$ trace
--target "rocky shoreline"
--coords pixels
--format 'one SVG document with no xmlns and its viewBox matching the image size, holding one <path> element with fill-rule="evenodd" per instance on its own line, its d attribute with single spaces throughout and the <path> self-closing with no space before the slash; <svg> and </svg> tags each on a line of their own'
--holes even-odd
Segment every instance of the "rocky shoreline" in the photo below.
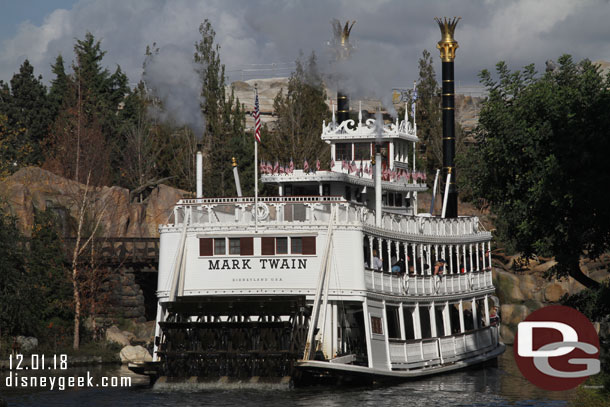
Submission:
<svg viewBox="0 0 610 407">
<path fill-rule="evenodd" d="M 548 280 L 543 277 L 544 273 L 556 264 L 555 259 L 543 258 L 525 260 L 519 255 L 507 255 L 497 249 L 492 255 L 493 276 L 496 293 L 500 300 L 501 329 L 501 337 L 504 343 L 512 345 L 518 323 L 525 319 L 529 314 L 535 310 L 548 305 L 558 304 L 564 295 L 570 295 L 582 291 L 585 287 L 570 277 L 559 280 Z M 591 278 L 600 282 L 609 278 L 610 254 L 605 254 L 600 259 L 593 261 L 586 259 L 582 259 L 580 265 L 582 271 Z"/>
</svg>

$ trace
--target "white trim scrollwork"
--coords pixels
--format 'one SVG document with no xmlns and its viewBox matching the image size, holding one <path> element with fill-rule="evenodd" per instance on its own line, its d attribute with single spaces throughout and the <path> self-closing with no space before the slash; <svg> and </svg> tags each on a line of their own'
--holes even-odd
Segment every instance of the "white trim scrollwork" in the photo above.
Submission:
<svg viewBox="0 0 610 407">
<path fill-rule="evenodd" d="M 256 209 L 255 213 L 256 213 L 257 220 L 262 221 L 266 220 L 268 218 L 269 214 L 269 208 L 267 204 L 263 202 L 258 202 L 256 205 Z"/>
</svg>

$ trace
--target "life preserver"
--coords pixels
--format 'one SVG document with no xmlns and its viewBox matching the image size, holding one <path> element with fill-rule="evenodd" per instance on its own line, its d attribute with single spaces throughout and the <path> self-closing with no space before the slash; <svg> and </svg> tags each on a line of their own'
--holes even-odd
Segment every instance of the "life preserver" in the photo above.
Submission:
<svg viewBox="0 0 610 407">
<path fill-rule="evenodd" d="M 441 277 L 438 275 L 434 275 L 434 283 L 435 293 L 438 293 L 440 289 L 441 283 Z"/>
<path fill-rule="evenodd" d="M 257 220 L 262 221 L 266 220 L 268 218 L 269 214 L 269 208 L 267 204 L 263 202 L 258 202 L 256 205 L 255 215 L 257 219 Z"/>
</svg>

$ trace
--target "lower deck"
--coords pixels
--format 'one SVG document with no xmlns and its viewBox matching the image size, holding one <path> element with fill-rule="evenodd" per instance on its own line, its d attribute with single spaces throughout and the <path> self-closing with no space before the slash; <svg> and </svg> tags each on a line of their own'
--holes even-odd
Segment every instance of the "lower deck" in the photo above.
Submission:
<svg viewBox="0 0 610 407">
<path fill-rule="evenodd" d="M 412 377 L 460 368 L 494 358 L 504 350 L 499 338 L 499 325 L 494 316 L 494 306 L 486 293 L 474 297 L 440 301 L 417 301 L 406 297 L 384 298 L 375 297 L 349 298 L 330 296 L 321 304 L 318 318 L 313 318 L 314 302 L 310 296 L 207 296 L 183 298 L 159 304 L 154 359 L 158 364 L 156 375 L 174 377 L 234 378 L 299 376 L 305 372 L 309 375 L 378 375 L 390 377 Z"/>
</svg>

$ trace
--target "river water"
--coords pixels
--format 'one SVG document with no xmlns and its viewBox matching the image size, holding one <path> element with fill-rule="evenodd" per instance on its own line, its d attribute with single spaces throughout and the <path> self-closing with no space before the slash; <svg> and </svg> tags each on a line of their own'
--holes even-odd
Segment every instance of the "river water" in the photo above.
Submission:
<svg viewBox="0 0 610 407">
<path fill-rule="evenodd" d="M 231 388 L 200 389 L 189 391 L 171 389 L 157 390 L 146 385 L 147 381 L 133 376 L 131 388 L 93 388 L 57 390 L 33 389 L 7 389 L 5 381 L 8 372 L 1 372 L 0 394 L 10 406 L 65 406 L 69 407 L 102 406 L 153 406 L 157 407 L 174 406 L 186 407 L 197 406 L 299 406 L 318 407 L 351 406 L 397 407 L 436 406 L 566 406 L 575 395 L 573 391 L 561 392 L 549 392 L 536 388 L 523 378 L 515 365 L 512 348 L 507 346 L 507 350 L 498 360 L 497 366 L 475 368 L 389 386 L 347 387 L 315 387 L 291 389 L 275 385 L 253 389 Z M 130 374 L 124 369 L 96 367 L 88 370 L 95 379 L 104 376 L 125 376 Z M 87 369 L 71 369 L 61 375 L 86 375 Z"/>
</svg>

